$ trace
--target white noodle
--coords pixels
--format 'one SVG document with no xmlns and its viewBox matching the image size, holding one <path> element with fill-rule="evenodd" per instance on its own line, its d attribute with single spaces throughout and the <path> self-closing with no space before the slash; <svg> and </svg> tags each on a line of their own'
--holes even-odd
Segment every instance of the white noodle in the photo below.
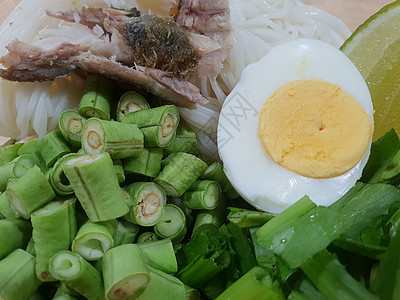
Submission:
<svg viewBox="0 0 400 300">
<path fill-rule="evenodd" d="M 345 38 L 349 36 L 350 32 L 342 22 L 328 13 L 303 4 L 300 0 L 230 0 L 231 18 L 233 31 L 231 35 L 232 49 L 224 63 L 221 73 L 215 78 L 195 78 L 191 80 L 211 102 L 205 106 L 199 105 L 195 111 L 180 109 L 182 116 L 198 133 L 199 147 L 203 153 L 215 157 L 217 152 L 216 141 L 217 124 L 219 112 L 226 97 L 240 79 L 242 72 L 246 66 L 257 61 L 267 54 L 272 47 L 279 44 L 299 37 L 320 39 L 339 47 Z M 58 79 L 52 84 L 47 83 L 35 84 L 0 82 L 0 135 L 6 135 L 12 137 L 21 137 L 35 133 L 42 137 L 46 132 L 56 128 L 59 115 L 64 110 L 70 108 L 76 108 L 82 92 L 83 82 L 78 76 L 74 75 L 66 79 Z M 60 21 L 47 17 L 44 13 L 44 8 L 62 8 L 81 7 L 89 1 L 83 0 L 24 0 L 0 28 L 0 35 L 3 39 L 0 43 L 0 55 L 4 55 L 6 51 L 5 46 L 16 36 L 26 42 L 31 42 L 42 28 L 56 27 L 60 25 Z M 91 5 L 100 7 L 109 6 L 126 9 L 130 9 L 137 6 L 137 2 L 133 0 L 90 0 Z M 161 3 L 168 3 L 163 0 L 157 0 Z M 51 92 L 55 87 L 57 92 Z M 13 26 L 6 25 L 13 22 Z"/>
</svg>

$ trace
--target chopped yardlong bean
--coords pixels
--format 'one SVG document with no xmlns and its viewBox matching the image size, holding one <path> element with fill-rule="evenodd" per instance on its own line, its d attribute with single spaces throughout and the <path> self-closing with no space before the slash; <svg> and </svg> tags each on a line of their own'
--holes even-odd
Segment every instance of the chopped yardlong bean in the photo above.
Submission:
<svg viewBox="0 0 400 300">
<path fill-rule="evenodd" d="M 136 182 L 131 184 L 126 188 L 132 197 L 132 205 L 129 212 L 125 217 L 125 219 L 133 223 L 138 224 L 142 226 L 152 226 L 159 222 L 163 214 L 164 210 L 164 206 L 166 202 L 166 196 L 164 190 L 159 186 L 155 183 L 149 182 Z"/>
<path fill-rule="evenodd" d="M 0 259 L 2 259 L 17 248 L 25 248 L 27 245 L 31 236 L 32 228 L 29 222 L 21 219 L 2 219 L 0 222 Z"/>
<path fill-rule="evenodd" d="M 33 237 L 31 237 L 29 241 L 27 246 L 26 247 L 25 251 L 26 251 L 31 254 L 35 256 L 36 256 L 35 248 L 33 247 L 35 247 Z"/>
<path fill-rule="evenodd" d="M 135 124 L 140 127 L 144 135 L 146 147 L 165 147 L 169 145 L 176 134 L 176 132 L 180 119 L 178 109 L 173 105 L 167 105 L 154 108 L 141 110 L 128 114 L 122 121 L 122 123 Z"/>
<path fill-rule="evenodd" d="M 71 153 L 66 155 L 65 155 L 57 160 L 53 167 L 50 169 L 48 174 L 49 182 L 53 188 L 55 192 L 59 195 L 67 195 L 75 193 L 71 185 L 65 175 L 63 170 L 64 164 L 67 160 L 78 157 L 81 155 L 76 153 Z"/>
<path fill-rule="evenodd" d="M 56 281 L 49 272 L 49 264 L 51 257 L 60 251 L 69 249 L 72 241 L 77 231 L 77 227 L 75 213 L 75 206 L 76 198 L 69 198 L 71 199 L 53 201 L 42 208 L 34 212 L 31 217 L 33 229 L 32 235 L 34 242 L 35 253 L 37 261 L 36 266 L 36 273 L 39 279 L 43 281 Z"/>
<path fill-rule="evenodd" d="M 60 284 L 54 296 L 53 300 L 73 300 L 79 298 L 80 296 L 77 292 L 70 288 L 64 283 L 60 283 Z"/>
<path fill-rule="evenodd" d="M 40 142 L 38 139 L 34 139 L 27 142 L 20 147 L 18 151 L 18 156 L 24 155 L 28 155 L 32 157 L 35 162 L 35 163 L 42 171 L 44 173 L 46 172 L 47 168 L 45 164 L 44 160 L 40 152 Z"/>
<path fill-rule="evenodd" d="M 187 231 L 186 220 L 184 213 L 179 207 L 172 204 L 167 204 L 164 209 L 164 213 L 159 222 L 154 226 L 154 230 L 157 235 L 162 239 L 166 238 L 170 238 L 174 243 L 179 243 L 184 237 Z"/>
<path fill-rule="evenodd" d="M 137 125 L 131 124 L 124 124 L 119 122 L 113 121 L 102 120 L 98 118 L 90 118 L 85 123 L 84 130 L 83 128 L 82 145 L 83 149 L 89 154 L 98 154 L 104 152 L 108 152 L 113 159 L 120 159 L 139 155 L 139 152 L 144 148 L 144 139 L 143 134 Z"/>
<path fill-rule="evenodd" d="M 212 180 L 216 181 L 220 184 L 222 191 L 227 198 L 230 199 L 234 199 L 239 197 L 239 195 L 236 191 L 232 186 L 223 170 L 223 166 L 218 162 L 213 162 L 215 163 L 210 164 L 206 170 L 201 176 L 201 179 Z"/>
<path fill-rule="evenodd" d="M 19 178 L 10 179 L 8 182 L 6 191 L 8 199 L 13 209 L 16 210 L 21 217 L 28 219 L 33 211 L 55 198 L 55 194 L 51 186 L 45 176 L 37 166 L 31 167 L 25 175 Z"/>
<path fill-rule="evenodd" d="M 158 241 L 159 239 L 157 235 L 153 232 L 144 232 L 140 234 L 137 241 L 138 245 L 140 243 L 145 243 L 154 241 Z"/>
<path fill-rule="evenodd" d="M 26 174 L 29 169 L 32 168 L 35 164 L 34 160 L 31 157 L 27 155 L 23 155 L 17 157 L 10 162 L 0 166 L 0 191 L 4 191 L 6 189 L 8 180 L 11 178 L 17 178 L 22 176 Z"/>
<path fill-rule="evenodd" d="M 145 261 L 140 249 L 134 244 L 126 244 L 111 249 L 104 255 L 103 262 L 103 274 L 105 290 L 105 297 L 107 300 L 126 299 L 135 299 L 144 291 L 150 280 L 150 273 L 145 263 Z"/>
<path fill-rule="evenodd" d="M 193 215 L 192 213 L 192 209 L 188 208 L 184 203 L 182 198 L 177 197 L 170 200 L 169 199 L 169 204 L 173 204 L 179 207 L 184 212 L 186 219 L 187 226 L 190 227 L 192 226 L 195 220 Z"/>
<path fill-rule="evenodd" d="M 174 249 L 173 245 L 170 239 L 163 239 L 163 240 L 147 242 L 148 243 L 141 243 L 137 244 L 141 251 L 147 263 L 154 268 L 169 274 L 173 274 L 178 271 L 178 267 Z"/>
<path fill-rule="evenodd" d="M 123 216 L 130 210 L 125 201 L 124 195 L 119 185 L 117 176 L 113 168 L 113 163 L 108 153 L 103 153 L 98 155 L 84 155 L 69 160 L 64 163 L 64 172 L 71 184 L 78 198 L 89 219 L 93 222 L 105 221 Z"/>
<path fill-rule="evenodd" d="M 150 109 L 150 106 L 143 96 L 133 91 L 131 91 L 124 93 L 120 98 L 117 107 L 117 119 L 120 123 L 125 117 L 125 116 L 132 112 L 145 109 Z"/>
<path fill-rule="evenodd" d="M 18 212 L 12 209 L 7 197 L 7 195 L 5 192 L 0 195 L 0 219 L 7 219 L 14 218 L 18 217 Z"/>
<path fill-rule="evenodd" d="M 125 172 L 123 166 L 123 164 L 121 160 L 114 159 L 113 162 L 114 172 L 115 170 L 115 172 L 117 176 L 119 184 L 120 183 L 124 182 L 126 178 L 125 176 Z"/>
<path fill-rule="evenodd" d="M 73 240 L 71 250 L 81 255 L 85 259 L 89 261 L 100 260 L 108 250 L 113 247 L 114 243 L 113 237 L 117 229 L 118 224 L 118 220 L 110 220 L 105 222 L 95 223 L 89 221 L 84 224 L 78 231 L 75 238 Z"/>
<path fill-rule="evenodd" d="M 129 158 L 123 160 L 124 169 L 127 174 L 140 175 L 149 176 L 147 177 L 155 178 L 160 171 L 161 167 L 161 162 L 163 155 L 162 149 L 158 148 L 146 148 L 141 151 L 137 157 L 133 157 Z"/>
<path fill-rule="evenodd" d="M 194 183 L 188 190 L 184 195 L 184 203 L 188 208 L 193 209 L 204 209 L 211 210 L 217 207 L 219 203 L 221 195 L 221 190 L 220 186 L 217 181 L 205 180 L 199 180 Z"/>
<path fill-rule="evenodd" d="M 188 300 L 202 300 L 201 295 L 199 291 L 193 288 L 186 285 L 185 284 L 186 298 Z"/>
<path fill-rule="evenodd" d="M 205 162 L 193 155 L 185 153 L 177 153 L 172 155 L 165 166 L 163 170 L 157 176 L 154 181 L 163 187 L 167 195 L 171 196 L 178 197 L 182 196 L 189 188 L 200 176 L 207 169 L 207 165 Z"/>
<path fill-rule="evenodd" d="M 21 249 L 16 249 L 0 262 L 0 299 L 9 300 L 27 300 L 37 289 L 41 283 L 36 276 L 35 271 L 35 257 L 29 253 Z"/>
<path fill-rule="evenodd" d="M 50 259 L 50 271 L 53 277 L 65 283 L 69 287 L 76 291 L 88 299 L 99 300 L 104 300 L 104 287 L 101 273 L 87 261 L 83 259 L 80 255 L 69 251 L 60 251 Z"/>
<path fill-rule="evenodd" d="M 60 130 L 55 130 L 45 135 L 40 141 L 40 153 L 44 160 L 46 167 L 48 168 L 52 167 L 57 160 L 58 159 L 66 154 L 70 153 L 71 151 L 68 145 L 64 139 L 62 135 Z"/>
<path fill-rule="evenodd" d="M 222 224 L 223 224 L 226 218 L 227 213 L 226 206 L 226 202 L 223 198 L 221 202 L 214 210 L 200 210 L 196 217 L 194 227 L 192 233 L 192 239 L 197 235 L 202 232 L 209 232 L 215 235 Z"/>
<path fill-rule="evenodd" d="M 111 117 L 110 114 L 111 111 L 110 102 L 113 96 L 113 83 L 108 79 L 104 77 L 96 75 L 92 75 L 87 77 L 86 81 L 83 95 L 79 105 L 79 114 L 89 118 L 91 117 L 95 117 L 106 120 L 110 120 Z"/>
<path fill-rule="evenodd" d="M 11 140 L 1 146 L 0 149 L 0 166 L 1 166 L 11 161 L 17 157 L 18 155 L 18 151 L 23 144 L 24 143 L 19 143 L 15 144 L 15 140 Z"/>
<path fill-rule="evenodd" d="M 135 224 L 133 224 L 124 220 L 119 220 L 117 230 L 114 236 L 114 247 L 125 244 L 130 244 L 134 242 L 136 237 L 139 232 L 139 226 Z"/>
<path fill-rule="evenodd" d="M 184 285 L 179 279 L 173 276 L 151 267 L 149 267 L 151 279 L 147 287 L 141 295 L 136 299 L 140 300 L 155 299 L 171 300 L 186 299 L 186 293 Z"/>
<path fill-rule="evenodd" d="M 62 112 L 59 118 L 58 122 L 61 133 L 65 140 L 71 145 L 80 149 L 81 145 L 82 132 L 86 118 L 81 115 L 75 110 L 67 110 Z"/>
<path fill-rule="evenodd" d="M 198 153 L 198 149 L 196 135 L 194 131 L 185 123 L 181 122 L 177 129 L 175 138 L 172 141 L 165 149 L 164 147 L 164 152 L 167 156 L 172 153 L 183 152 L 195 155 Z"/>
</svg>

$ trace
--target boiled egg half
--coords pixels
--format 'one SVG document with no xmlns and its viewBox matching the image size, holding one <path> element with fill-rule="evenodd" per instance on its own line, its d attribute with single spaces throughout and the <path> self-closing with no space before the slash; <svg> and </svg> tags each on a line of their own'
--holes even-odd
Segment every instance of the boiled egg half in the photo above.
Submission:
<svg viewBox="0 0 400 300">
<path fill-rule="evenodd" d="M 349 190 L 360 177 L 369 156 L 373 129 L 373 106 L 368 88 L 363 78 L 355 66 L 342 52 L 328 44 L 317 40 L 299 39 L 275 47 L 261 60 L 249 66 L 244 70 L 240 81 L 225 101 L 221 111 L 218 126 L 218 151 L 228 178 L 240 195 L 256 208 L 273 213 L 279 213 L 303 197 L 308 196 L 316 205 L 328 206 L 335 202 Z"/>
</svg>

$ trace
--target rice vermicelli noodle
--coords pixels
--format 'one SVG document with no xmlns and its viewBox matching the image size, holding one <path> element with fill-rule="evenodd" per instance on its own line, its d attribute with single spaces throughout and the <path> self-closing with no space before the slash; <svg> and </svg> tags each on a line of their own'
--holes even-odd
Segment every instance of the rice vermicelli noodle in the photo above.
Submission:
<svg viewBox="0 0 400 300">
<path fill-rule="evenodd" d="M 233 30 L 230 37 L 232 49 L 225 61 L 221 73 L 215 78 L 199 78 L 192 81 L 210 101 L 206 106 L 198 106 L 197 110 L 180 109 L 182 116 L 195 130 L 198 134 L 200 151 L 210 156 L 217 157 L 216 136 L 219 111 L 226 97 L 238 82 L 242 72 L 246 66 L 257 61 L 267 54 L 272 47 L 281 43 L 298 38 L 311 38 L 325 41 L 337 47 L 350 35 L 350 31 L 340 20 L 326 12 L 304 4 L 299 0 L 230 0 L 231 20 Z M 83 79 L 76 75 L 72 75 L 66 78 L 58 79 L 54 82 L 30 83 L 18 83 L 0 80 L 0 135 L 16 138 L 23 138 L 29 135 L 36 134 L 40 137 L 57 127 L 57 121 L 60 114 L 64 109 L 77 108 L 82 91 Z M 4 47 L 16 37 L 25 42 L 31 42 L 36 38 L 40 29 L 47 27 L 55 27 L 61 24 L 59 20 L 52 19 L 44 14 L 45 8 L 61 8 L 82 7 L 88 1 L 76 0 L 54 0 L 50 2 L 43 0 L 24 0 L 11 14 L 0 28 L 0 36 L 5 37 L 0 44 L 0 55 L 4 55 L 7 51 Z M 110 6 L 127 9 L 137 6 L 136 0 L 91 0 L 90 5 L 104 7 Z M 29 11 L 29 14 L 21 13 L 21 10 Z"/>
</svg>

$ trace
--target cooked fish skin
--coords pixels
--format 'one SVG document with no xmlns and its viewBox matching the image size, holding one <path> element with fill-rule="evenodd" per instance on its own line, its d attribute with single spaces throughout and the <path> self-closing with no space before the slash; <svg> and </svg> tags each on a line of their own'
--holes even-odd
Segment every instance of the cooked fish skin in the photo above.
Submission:
<svg viewBox="0 0 400 300">
<path fill-rule="evenodd" d="M 185 27 L 177 25 L 172 19 L 159 17 L 154 15 L 145 15 L 137 18 L 131 18 L 125 23 L 127 28 L 127 33 L 122 33 L 133 50 L 135 54 L 135 62 L 142 65 L 159 69 L 179 74 L 183 74 L 193 69 L 197 64 L 199 57 L 190 43 L 190 31 Z"/>
<path fill-rule="evenodd" d="M 107 51 L 110 52 L 110 46 L 114 46 L 118 41 L 118 46 L 122 51 L 123 55 L 115 51 L 114 55 L 118 61 L 122 62 L 127 65 L 144 65 L 162 69 L 169 72 L 184 73 L 195 66 L 198 59 L 205 55 L 221 48 L 219 44 L 210 37 L 193 32 L 179 26 L 169 18 L 164 18 L 153 16 L 144 16 L 136 18 L 131 18 L 130 12 L 126 12 L 114 9 L 94 8 L 53 10 L 46 10 L 47 15 L 70 22 L 75 22 L 93 29 L 97 25 L 104 29 L 106 32 L 110 33 L 111 45 L 104 42 L 98 44 L 102 45 L 92 47 L 91 51 L 97 53 L 94 48 L 101 49 L 105 48 L 104 43 L 108 47 Z M 157 39 L 148 39 L 143 42 L 143 38 L 140 37 L 140 31 L 132 32 L 144 28 L 146 23 L 155 29 L 147 30 L 150 36 L 158 35 Z M 168 43 L 173 44 L 174 41 L 181 43 L 178 47 L 164 47 Z M 155 44 L 153 51 L 147 51 L 149 42 Z M 194 60 L 185 63 L 184 58 L 194 57 Z M 128 49 L 127 40 L 129 40 L 133 49 Z M 131 28 L 131 32 L 127 29 L 131 25 L 136 28 Z M 163 26 L 167 26 L 171 29 L 167 31 Z M 144 55 L 145 52 L 150 52 L 150 54 Z M 183 40 L 186 45 L 181 45 Z M 137 55 L 134 57 L 134 50 Z M 183 56 L 181 52 L 186 52 Z M 166 37 L 162 36 L 163 32 Z M 69 42 L 74 43 L 71 39 Z"/>
<path fill-rule="evenodd" d="M 9 53 L 0 59 L 0 63 L 4 65 L 8 69 L 0 69 L 0 77 L 13 81 L 28 82 L 52 80 L 69 75 L 78 68 L 139 86 L 164 99 L 179 106 L 194 109 L 197 104 L 206 104 L 208 101 L 200 92 L 198 88 L 181 77 L 173 75 L 157 69 L 145 68 L 142 70 L 126 66 L 116 61 L 107 58 L 103 56 L 98 56 L 86 51 L 78 45 L 64 43 L 57 47 L 50 50 L 46 50 L 17 40 L 15 40 L 7 46 Z"/>
</svg>

